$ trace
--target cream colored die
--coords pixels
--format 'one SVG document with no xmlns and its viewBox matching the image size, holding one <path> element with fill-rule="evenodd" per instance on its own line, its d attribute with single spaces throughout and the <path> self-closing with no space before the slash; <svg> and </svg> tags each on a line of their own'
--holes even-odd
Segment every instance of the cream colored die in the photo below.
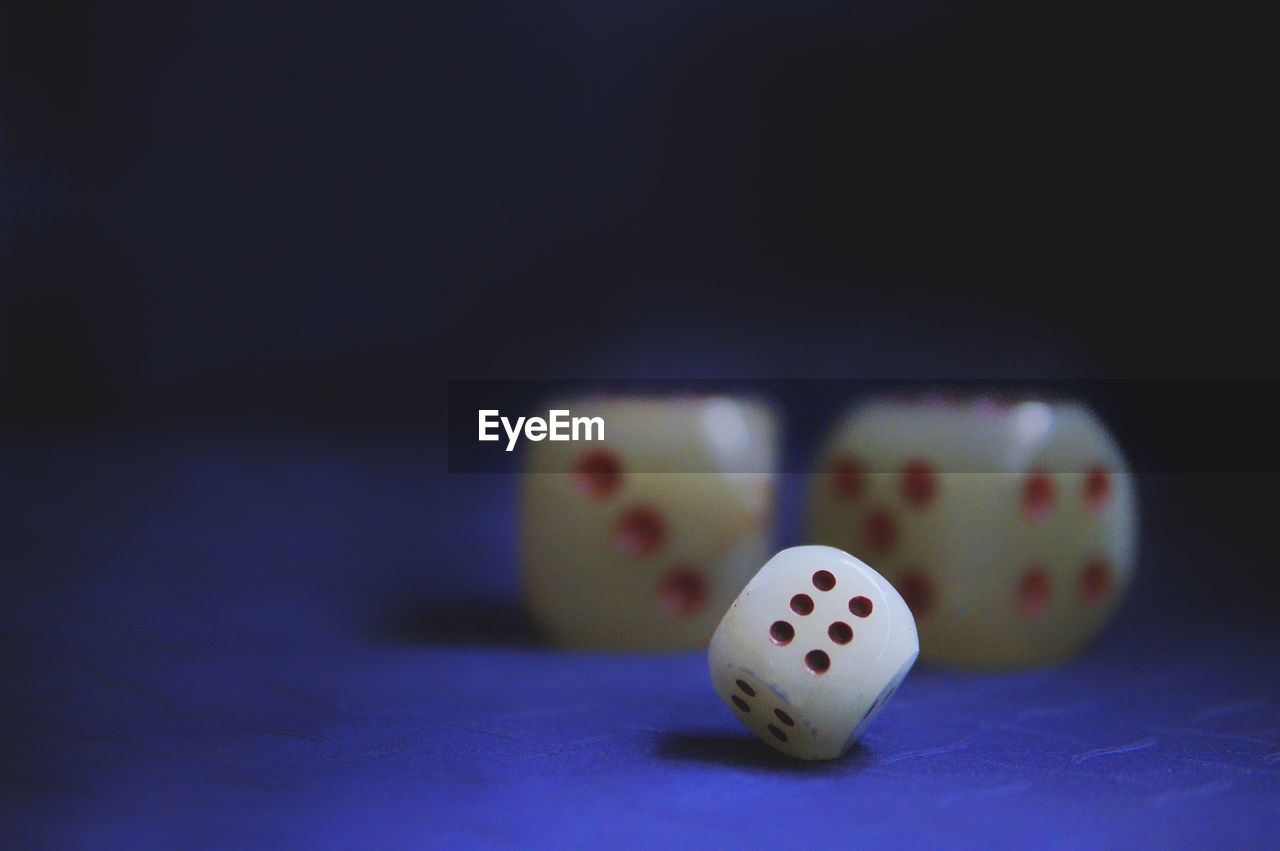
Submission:
<svg viewBox="0 0 1280 851">
<path fill-rule="evenodd" d="M 704 648 L 723 612 L 769 552 L 777 436 L 774 416 L 764 405 L 736 398 L 690 396 L 654 398 L 596 398 L 573 400 L 553 407 L 604 420 L 604 442 L 542 442 L 531 445 L 521 496 L 522 578 L 527 601 L 537 622 L 560 645 L 573 648 L 635 650 Z"/>
<path fill-rule="evenodd" d="M 898 588 L 916 616 L 924 644 L 924 661 L 963 667 L 1012 668 L 1057 662 L 1077 652 L 1102 629 L 1129 584 L 1134 562 L 1137 523 L 1133 487 L 1119 449 L 1098 419 L 1080 404 L 972 400 L 955 403 L 873 402 L 856 409 L 841 423 L 823 451 L 810 493 L 810 538 L 846 549 L 873 563 Z"/>
<path fill-rule="evenodd" d="M 834 759 L 847 751 L 892 696 L 920 652 L 912 613 L 891 584 L 864 563 L 839 549 L 822 546 L 801 546 L 783 550 L 764 565 L 731 606 L 713 636 L 709 651 L 710 674 L 717 694 L 755 735 L 785 754 L 808 760 Z"/>
</svg>

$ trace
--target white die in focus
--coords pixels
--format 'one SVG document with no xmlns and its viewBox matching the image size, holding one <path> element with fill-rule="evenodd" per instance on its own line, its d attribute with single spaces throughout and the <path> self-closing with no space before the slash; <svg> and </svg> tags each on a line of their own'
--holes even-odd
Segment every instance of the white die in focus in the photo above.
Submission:
<svg viewBox="0 0 1280 851">
<path fill-rule="evenodd" d="M 1134 489 L 1119 448 L 1098 419 L 1081 404 L 1031 401 L 1008 403 L 977 399 L 951 403 L 878 401 L 857 408 L 839 425 L 822 454 L 810 494 L 810 539 L 844 548 L 873 562 L 900 591 L 916 617 L 924 645 L 923 661 L 970 668 L 1016 668 L 1058 662 L 1076 653 L 1103 628 L 1129 584 L 1135 558 L 1137 521 Z"/>
<path fill-rule="evenodd" d="M 603 417 L 606 440 L 594 442 L 542 442 L 530 444 L 521 497 L 522 577 L 526 600 L 536 621 L 559 646 L 583 649 L 642 650 L 700 649 L 705 647 L 721 615 L 770 551 L 777 430 L 772 412 L 760 403 L 723 396 L 679 396 L 651 398 L 623 397 L 572 400 L 552 407 L 571 410 L 574 416 Z"/>
<path fill-rule="evenodd" d="M 755 575 L 724 616 L 710 643 L 709 664 L 713 687 L 732 712 L 759 738 L 783 753 L 805 760 L 835 759 L 848 751 L 893 694 L 920 652 L 912 613 L 892 585 L 868 566 L 847 553 L 827 546 L 799 546 L 780 551 Z"/>
</svg>

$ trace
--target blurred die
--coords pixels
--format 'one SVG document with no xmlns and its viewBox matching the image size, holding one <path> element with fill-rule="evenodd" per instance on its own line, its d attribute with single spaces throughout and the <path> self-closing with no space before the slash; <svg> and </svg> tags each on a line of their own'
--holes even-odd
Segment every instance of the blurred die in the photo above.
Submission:
<svg viewBox="0 0 1280 851">
<path fill-rule="evenodd" d="M 777 430 L 773 413 L 761 403 L 725 396 L 575 399 L 555 406 L 604 421 L 604 441 L 530 443 L 521 496 L 521 551 L 524 592 L 534 618 L 556 643 L 571 648 L 633 650 L 697 649 L 706 646 L 723 613 L 770 554 Z"/>
<path fill-rule="evenodd" d="M 924 661 L 961 667 L 1010 668 L 1052 663 L 1076 654 L 1103 628 L 1128 587 L 1135 560 L 1137 524 L 1134 488 L 1118 446 L 1095 415 L 1081 404 L 975 399 L 956 402 L 877 401 L 855 408 L 837 427 L 822 451 L 810 488 L 809 525 L 812 541 L 845 549 L 867 562 L 896 586 L 917 619 Z"/>
</svg>

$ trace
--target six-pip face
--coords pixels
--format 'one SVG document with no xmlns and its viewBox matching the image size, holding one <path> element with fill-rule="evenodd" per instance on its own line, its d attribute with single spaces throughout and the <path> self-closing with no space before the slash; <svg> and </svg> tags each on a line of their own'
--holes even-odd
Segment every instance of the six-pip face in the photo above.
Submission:
<svg viewBox="0 0 1280 851">
<path fill-rule="evenodd" d="M 712 679 L 721 698 L 752 731 L 779 750 L 806 759 L 832 758 L 843 753 L 884 703 L 916 658 L 919 648 L 913 618 L 898 593 L 872 569 L 849 554 L 830 547 L 802 546 L 781 551 L 762 568 L 731 606 L 712 639 L 709 656 Z M 781 709 L 796 723 L 779 725 L 776 710 Z M 743 682 L 755 693 L 747 695 Z"/>
</svg>

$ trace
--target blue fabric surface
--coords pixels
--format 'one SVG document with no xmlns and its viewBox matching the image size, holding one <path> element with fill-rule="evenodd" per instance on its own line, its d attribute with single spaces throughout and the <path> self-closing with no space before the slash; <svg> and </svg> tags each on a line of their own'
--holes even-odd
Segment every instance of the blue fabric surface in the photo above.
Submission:
<svg viewBox="0 0 1280 851">
<path fill-rule="evenodd" d="M 1142 581 L 1113 629 L 1089 653 L 1064 667 L 1011 674 L 973 675 L 918 668 L 848 758 L 819 766 L 789 761 L 749 737 L 712 694 L 702 654 L 620 656 L 560 653 L 539 644 L 519 613 L 512 551 L 514 483 L 509 476 L 446 477 L 431 453 L 404 439 L 166 438 L 131 436 L 18 447 L 4 458 L 14 496 L 0 523 L 9 562 L 3 640 L 10 663 L 3 694 L 6 806 L 0 841 L 7 847 L 352 846 L 409 847 L 560 846 L 865 847 L 888 843 L 996 847 L 1263 847 L 1280 841 L 1280 654 L 1274 626 L 1207 605 L 1213 586 L 1166 588 L 1149 580 L 1195 550 L 1161 527 L 1161 503 L 1149 494 Z M 788 484 L 783 510 L 792 510 L 797 489 Z"/>
</svg>

